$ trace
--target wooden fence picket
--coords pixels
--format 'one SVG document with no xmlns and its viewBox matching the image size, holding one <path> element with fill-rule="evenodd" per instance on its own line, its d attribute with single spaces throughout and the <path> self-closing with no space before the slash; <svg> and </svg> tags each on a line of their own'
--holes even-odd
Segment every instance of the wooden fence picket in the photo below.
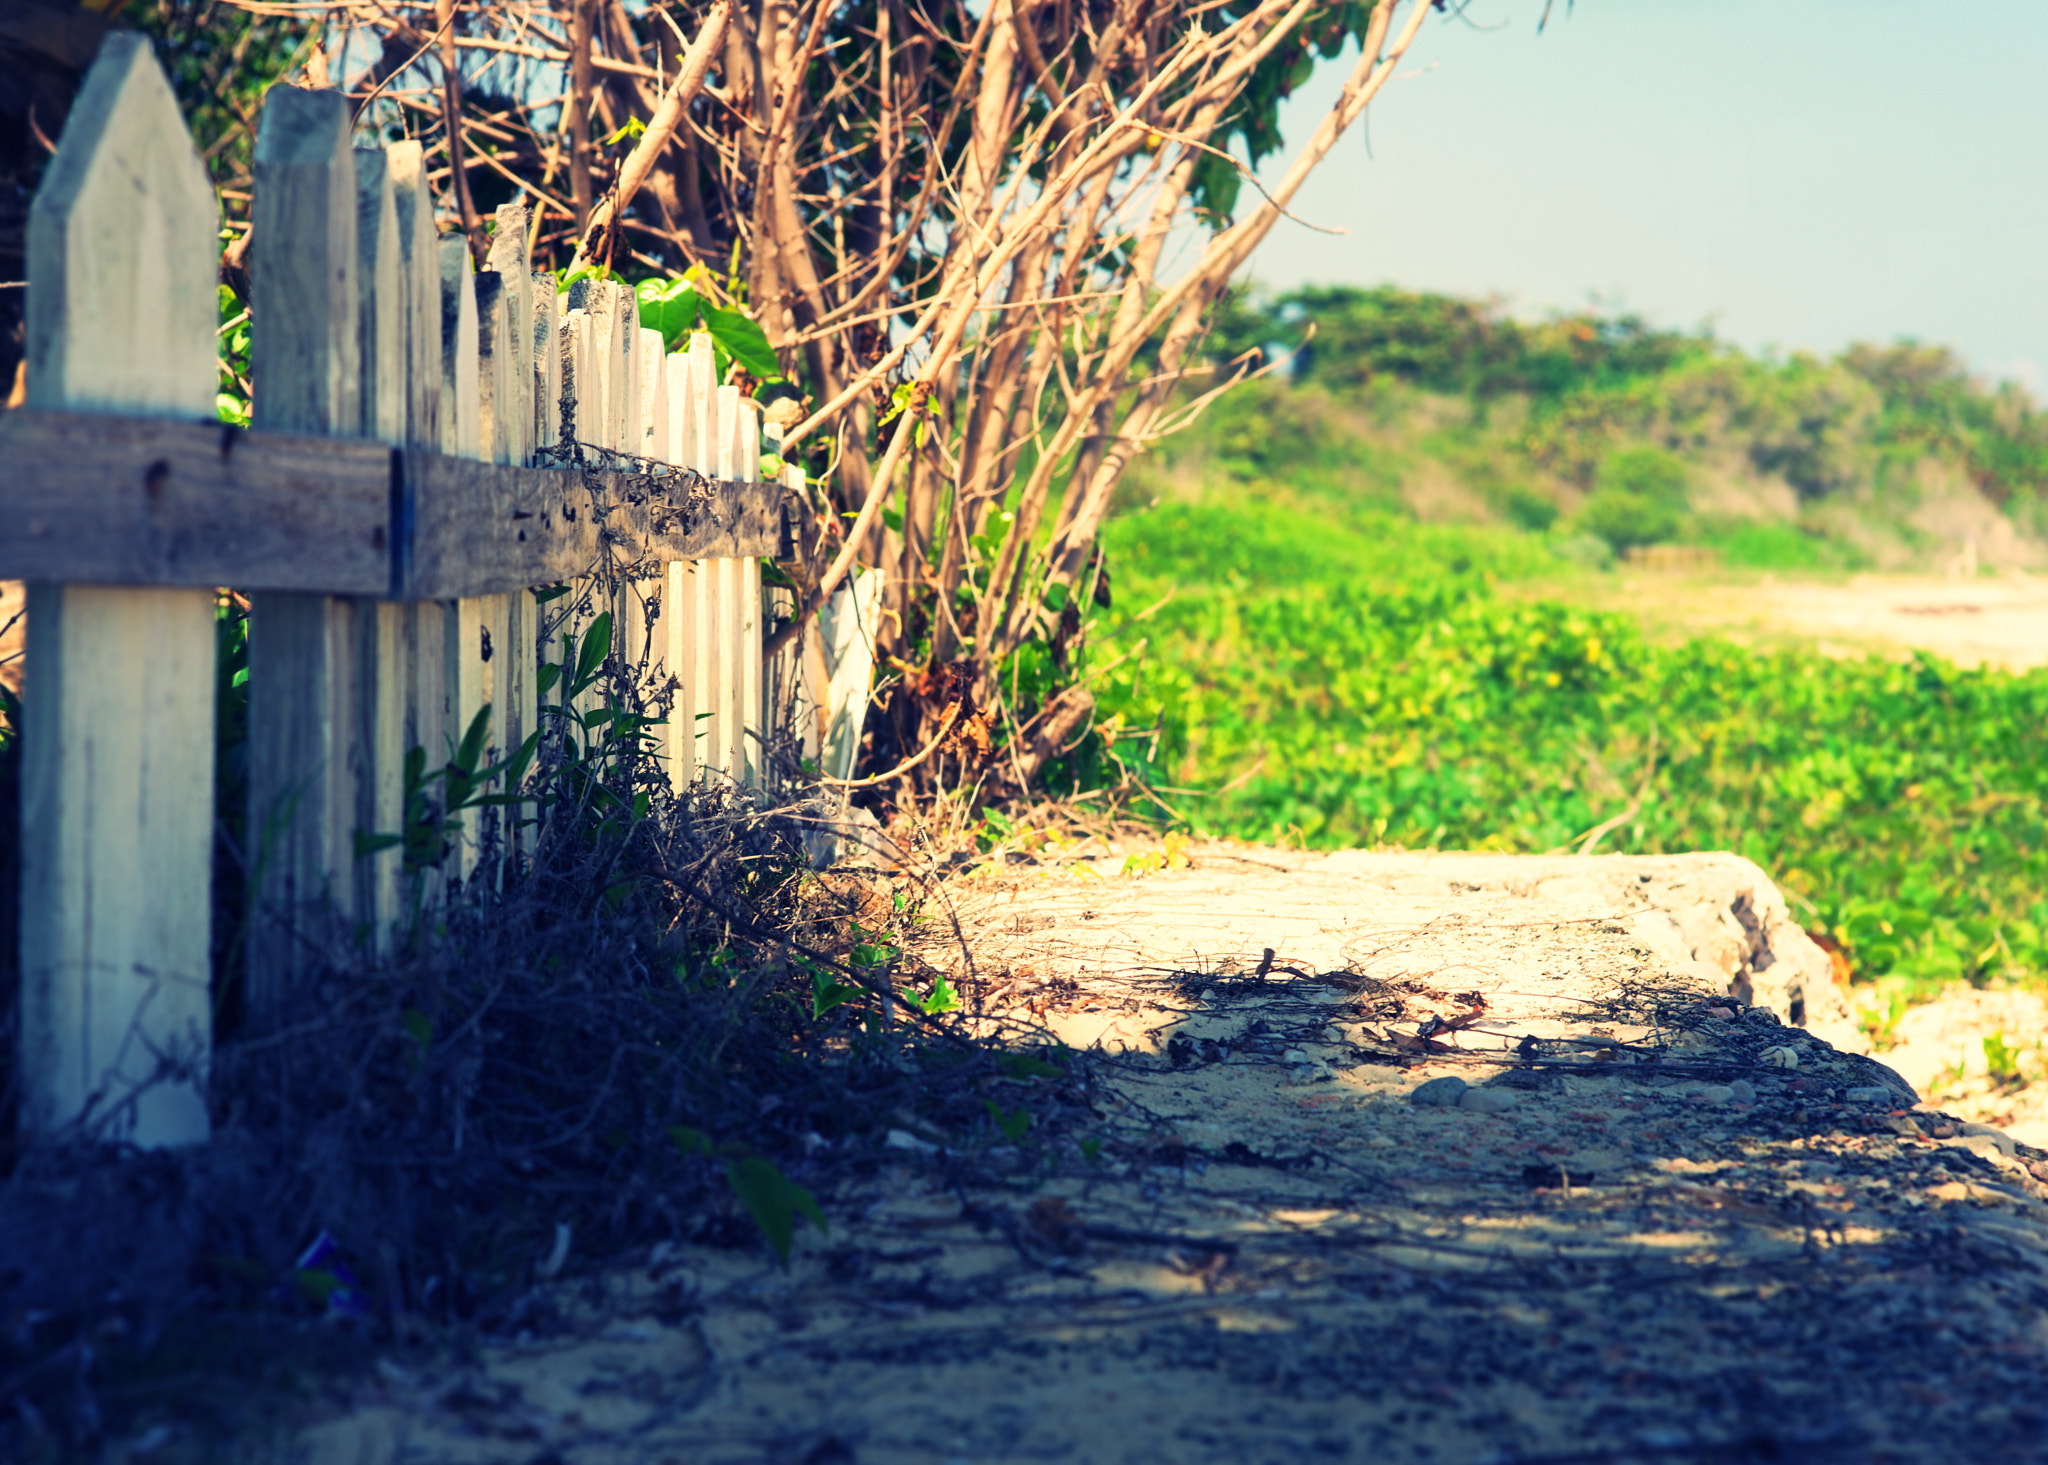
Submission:
<svg viewBox="0 0 2048 1465">
<path fill-rule="evenodd" d="M 422 144 L 412 139 L 391 144 L 384 160 L 393 185 L 401 253 L 410 288 L 405 309 L 404 331 L 407 344 L 407 444 L 421 447 L 438 447 L 441 442 L 440 418 L 443 389 L 441 338 L 441 274 L 433 197 L 425 174 Z"/>
<path fill-rule="evenodd" d="M 738 743 L 733 776 L 748 787 L 762 787 L 766 781 L 763 735 L 764 686 L 761 619 L 764 602 L 759 558 L 748 557 L 732 561 L 738 577 L 735 631 L 730 643 L 738 660 L 735 723 Z M 759 482 L 761 432 L 759 403 L 744 396 L 739 399 L 735 429 L 739 448 L 736 480 L 749 483 Z"/>
<path fill-rule="evenodd" d="M 249 1012 L 260 1022 L 281 1022 L 302 978 L 328 951 L 337 917 L 352 922 L 358 909 L 353 843 L 362 760 L 354 604 L 342 596 L 261 591 L 252 597 L 249 642 L 248 848 L 255 876 L 247 967 Z M 348 107 L 339 93 L 278 85 L 266 95 L 257 130 L 254 228 L 262 246 L 252 276 L 251 350 L 256 427 L 320 435 L 354 435 L 360 427 L 359 302 L 355 171 Z"/>
<path fill-rule="evenodd" d="M 687 689 L 683 698 L 690 712 L 680 731 L 689 749 L 688 766 L 691 782 L 701 782 L 709 771 L 723 768 L 717 754 L 718 614 L 715 560 L 697 559 L 684 566 L 683 582 L 675 599 L 678 615 L 671 631 L 672 656 Z M 692 331 L 688 345 L 688 387 L 685 405 L 691 469 L 707 478 L 717 473 L 717 384 L 712 341 L 706 332 Z"/>
<path fill-rule="evenodd" d="M 466 240 L 457 235 L 441 237 L 437 246 L 440 265 L 440 352 L 442 383 L 441 451 L 451 457 L 474 458 L 488 456 L 482 452 L 480 371 L 478 349 L 479 327 L 476 311 L 471 259 Z"/>
<path fill-rule="evenodd" d="M 642 432 L 640 442 L 633 450 L 637 455 L 658 463 L 670 463 L 671 415 L 664 339 L 660 331 L 642 326 L 636 328 L 636 348 L 638 352 L 638 395 Z"/>
<path fill-rule="evenodd" d="M 409 391 L 409 344 L 404 335 L 404 315 L 411 288 L 399 246 L 395 192 L 383 149 L 353 149 L 356 192 L 361 436 L 397 446 L 404 442 Z M 350 841 L 358 834 L 399 831 L 405 813 L 404 764 L 409 726 L 417 723 L 416 681 L 409 673 L 407 606 L 391 600 L 359 598 L 354 602 L 359 713 L 357 800 Z M 379 947 L 404 909 L 400 859 L 389 854 L 357 859 L 357 921 Z"/>
<path fill-rule="evenodd" d="M 207 589 L 30 585 L 21 834 L 20 1120 L 27 1134 L 50 1134 L 86 1116 L 116 1119 L 115 1134 L 145 1146 L 196 1143 L 208 1137 L 204 1073 L 211 1033 L 209 880 L 213 860 L 215 597 Z M 144 38 L 115 33 L 85 79 L 29 216 L 28 388 L 31 407 L 178 417 L 211 415 L 216 382 L 213 354 L 216 205 L 169 88 Z M 181 1077 L 152 1083 L 160 1057 L 187 1061 Z"/>
<path fill-rule="evenodd" d="M 26 669 L 20 1090 L 25 1131 L 48 1135 L 77 1123 L 152 1146 L 204 1140 L 211 1027 L 216 589 L 249 588 L 246 1011 L 271 1029 L 300 1016 L 312 972 L 388 941 L 417 903 L 478 872 L 487 841 L 472 828 L 441 870 L 409 871 L 400 849 L 365 850 L 361 838 L 404 832 L 408 753 L 437 766 L 487 704 L 498 757 L 537 729 L 540 606 L 534 593 L 606 555 L 638 576 L 596 575 L 610 593 L 569 628 L 611 611 L 617 652 L 676 683 L 666 742 L 673 784 L 766 782 L 765 738 L 788 677 L 762 667 L 759 559 L 779 542 L 780 486 L 759 485 L 759 409 L 717 376 L 711 338 L 700 331 L 671 356 L 622 283 L 585 279 L 563 293 L 526 261 L 526 206 L 500 208 L 487 271 L 477 272 L 463 236 L 439 237 L 420 144 L 354 149 L 348 103 L 335 91 L 273 87 L 257 120 L 251 313 L 254 431 L 200 427 L 214 417 L 217 211 L 211 188 L 146 40 L 116 32 L 87 78 L 30 214 L 29 410 L 0 417 L 0 573 L 72 576 L 30 586 Z M 636 459 L 689 468 L 707 478 L 715 512 L 670 515 Z M 580 469 L 564 468 L 563 432 L 581 443 Z"/>
</svg>

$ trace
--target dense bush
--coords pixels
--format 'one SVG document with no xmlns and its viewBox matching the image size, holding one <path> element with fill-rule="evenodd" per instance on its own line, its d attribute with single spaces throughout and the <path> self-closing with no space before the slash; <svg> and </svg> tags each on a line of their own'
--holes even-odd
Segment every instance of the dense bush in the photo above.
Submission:
<svg viewBox="0 0 2048 1465">
<path fill-rule="evenodd" d="M 1218 322 L 1212 347 L 1229 356 L 1252 347 L 1293 351 L 1293 376 L 1343 392 L 1385 377 L 1440 393 L 1485 397 L 1515 392 L 1551 397 L 1661 373 L 1709 347 L 1703 338 L 1653 330 L 1637 316 L 1581 313 L 1529 325 L 1506 315 L 1493 303 L 1384 287 L 1308 286 L 1267 300 L 1242 300 Z"/>
<path fill-rule="evenodd" d="M 1577 517 L 1580 526 L 1618 550 L 1667 541 L 1676 537 L 1686 517 L 1688 476 L 1684 465 L 1670 453 L 1651 447 L 1634 447 L 1613 452 L 1602 465 L 1594 491 Z"/>
<path fill-rule="evenodd" d="M 1632 314 L 1573 313 L 1535 322 L 1517 321 L 1492 303 L 1391 288 L 1306 287 L 1275 296 L 1243 295 L 1223 310 L 1209 340 L 1210 355 L 1225 360 L 1256 347 L 1270 355 L 1291 352 L 1288 379 L 1345 409 L 1369 411 L 1388 387 L 1458 399 L 1483 424 L 1502 401 L 1525 400 L 1529 410 L 1491 444 L 1495 472 L 1592 489 L 1601 463 L 1618 447 L 1647 443 L 1678 455 L 1784 479 L 1807 502 L 1874 484 L 1885 461 L 1952 460 L 1992 500 L 2030 514 L 2048 488 L 2048 417 L 2016 386 L 1979 383 L 1948 350 L 1911 344 L 1854 346 L 1832 361 L 1798 353 L 1785 360 L 1750 356 L 1705 336 L 1656 330 Z"/>
</svg>

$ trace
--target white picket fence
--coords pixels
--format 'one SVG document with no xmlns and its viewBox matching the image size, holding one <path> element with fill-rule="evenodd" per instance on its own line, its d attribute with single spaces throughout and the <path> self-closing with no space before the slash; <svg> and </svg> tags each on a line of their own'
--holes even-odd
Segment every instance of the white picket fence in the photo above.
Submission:
<svg viewBox="0 0 2048 1465">
<path fill-rule="evenodd" d="M 358 858 L 356 835 L 401 828 L 404 752 L 421 746 L 435 765 L 486 704 L 498 749 L 514 748 L 537 726 L 538 586 L 580 573 L 593 552 L 649 570 L 616 594 L 616 645 L 677 680 L 663 751 L 674 785 L 762 786 L 769 723 L 795 715 L 805 752 L 819 748 L 801 666 L 763 667 L 760 556 L 776 553 L 785 483 L 757 484 L 762 429 L 754 403 L 717 379 L 707 336 L 669 354 L 623 285 L 592 279 L 563 292 L 527 267 L 525 206 L 500 208 L 486 271 L 475 272 L 463 237 L 438 234 L 419 144 L 357 149 L 341 94 L 279 86 L 266 97 L 257 140 L 251 311 L 254 431 L 198 428 L 214 415 L 218 212 L 210 185 L 146 40 L 114 34 L 85 81 L 30 216 L 29 406 L 0 427 L 0 574 L 29 578 L 18 1099 L 30 1135 L 88 1127 L 146 1146 L 202 1141 L 213 1000 L 209 913 L 215 801 L 215 585 L 249 591 L 249 853 L 257 868 L 247 966 L 251 1015 L 274 1026 L 297 1015 L 308 976 L 347 942 L 375 944 L 408 908 L 397 852 Z M 574 449 L 634 504 L 594 527 L 581 472 L 556 466 Z M 647 500 L 693 488 L 662 464 L 723 482 L 696 521 Z"/>
</svg>

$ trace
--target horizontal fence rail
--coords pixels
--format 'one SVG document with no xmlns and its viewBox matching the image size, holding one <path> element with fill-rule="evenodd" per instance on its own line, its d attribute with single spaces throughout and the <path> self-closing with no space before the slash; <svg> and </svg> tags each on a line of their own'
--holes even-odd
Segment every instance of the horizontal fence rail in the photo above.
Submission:
<svg viewBox="0 0 2048 1465">
<path fill-rule="evenodd" d="M 507 467 L 364 440 L 254 431 L 229 426 L 24 410 L 0 416 L 0 461 L 8 464 L 0 529 L 0 579 L 310 591 L 414 600 L 479 596 L 564 580 L 585 571 L 606 547 L 624 562 L 784 557 L 786 540 L 781 499 L 753 483 L 708 479 L 661 464 L 640 472 Z"/>
<path fill-rule="evenodd" d="M 250 264 L 252 428 L 215 422 L 218 215 L 211 187 L 146 39 L 114 32 L 85 80 L 30 212 L 27 406 L 0 418 L 0 577 L 28 580 L 17 1101 L 26 1135 L 81 1133 L 158 1146 L 207 1138 L 206 1079 L 220 976 L 212 969 L 218 594 L 247 597 L 247 826 L 236 831 L 249 879 L 241 995 L 257 1027 L 283 1027 L 309 998 L 311 977 L 380 947 L 421 899 L 521 859 L 517 826 L 471 831 L 442 867 L 416 874 L 374 837 L 405 827 L 407 752 L 423 749 L 432 767 L 486 714 L 494 757 L 525 745 L 541 727 L 540 665 L 608 616 L 618 653 L 672 699 L 659 750 L 673 788 L 764 789 L 780 764 L 820 754 L 840 669 L 801 641 L 764 665 L 762 626 L 788 593 L 763 591 L 760 560 L 792 556 L 784 504 L 804 487 L 800 471 L 758 482 L 764 428 L 757 405 L 719 375 L 707 335 L 669 351 L 623 284 L 587 278 L 564 290 L 527 266 L 525 205 L 499 208 L 482 270 L 462 234 L 439 234 L 419 143 L 357 148 L 346 102 L 336 91 L 273 87 L 258 119 Z M 596 688 L 560 714 L 601 712 Z"/>
</svg>

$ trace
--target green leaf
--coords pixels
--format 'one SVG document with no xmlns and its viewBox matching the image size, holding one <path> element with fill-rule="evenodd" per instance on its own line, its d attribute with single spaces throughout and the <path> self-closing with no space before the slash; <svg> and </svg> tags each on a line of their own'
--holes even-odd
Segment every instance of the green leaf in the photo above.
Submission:
<svg viewBox="0 0 2048 1465">
<path fill-rule="evenodd" d="M 679 1152 L 687 1156 L 701 1156 L 710 1154 L 711 1147 L 707 1136 L 700 1130 L 688 1126 L 674 1125 L 667 1128 L 666 1133 Z"/>
<path fill-rule="evenodd" d="M 701 295 L 686 280 L 678 279 L 666 281 L 652 280 L 643 282 L 636 289 L 640 325 L 661 331 L 667 351 L 683 350 L 690 332 L 697 328 L 702 308 Z"/>
<path fill-rule="evenodd" d="M 429 1049 L 433 1035 L 433 1026 L 430 1018 L 420 1009 L 407 1007 L 401 1016 L 401 1026 L 417 1045 L 423 1057 Z"/>
<path fill-rule="evenodd" d="M 940 975 L 935 981 L 932 991 L 920 1004 L 925 1014 L 931 1016 L 960 1009 L 961 1005 L 956 992 L 951 988 L 944 975 Z"/>
<path fill-rule="evenodd" d="M 1032 1126 L 1033 1116 L 1027 1108 L 1020 1106 L 1014 1110 L 1005 1110 L 993 1100 L 984 1100 L 984 1104 L 1001 1133 L 1013 1144 L 1021 1143 Z"/>
<path fill-rule="evenodd" d="M 612 650 L 612 619 L 609 611 L 596 616 L 584 636 L 569 694 L 572 698 L 586 690 L 595 679 L 604 659 Z"/>
<path fill-rule="evenodd" d="M 491 720 L 492 707 L 485 703 L 476 713 L 452 761 L 464 774 L 474 774 L 481 757 Z"/>
<path fill-rule="evenodd" d="M 997 1068 L 999 1073 L 1006 1077 L 1016 1078 L 1035 1077 L 1056 1078 L 1064 1076 L 1063 1069 L 1025 1053 L 1007 1053 L 998 1059 Z"/>
<path fill-rule="evenodd" d="M 760 325 L 739 312 L 705 304 L 702 308 L 704 318 L 715 343 L 729 356 L 752 375 L 763 380 L 780 379 L 780 366 Z"/>
<path fill-rule="evenodd" d="M 838 982 L 826 970 L 814 968 L 811 973 L 814 991 L 813 1000 L 813 1019 L 820 1019 L 837 1007 L 861 995 L 864 989 L 857 985 Z"/>
<path fill-rule="evenodd" d="M 759 1227 L 783 1266 L 787 1267 L 792 1243 L 795 1219 L 800 1215 L 824 1234 L 829 1230 L 824 1216 L 810 1192 L 786 1178 L 774 1164 L 757 1156 L 732 1159 L 727 1164 L 727 1179 L 733 1191 Z"/>
</svg>

